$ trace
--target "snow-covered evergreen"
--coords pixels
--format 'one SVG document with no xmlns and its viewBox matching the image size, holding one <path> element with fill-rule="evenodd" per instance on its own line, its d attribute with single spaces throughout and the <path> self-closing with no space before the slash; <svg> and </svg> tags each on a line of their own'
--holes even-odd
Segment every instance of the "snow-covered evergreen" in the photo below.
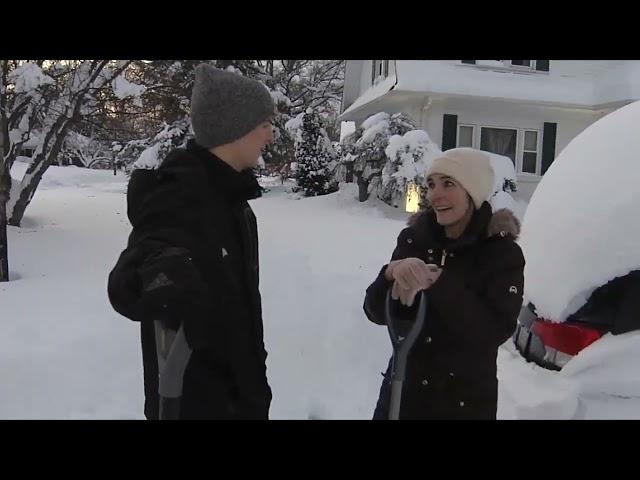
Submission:
<svg viewBox="0 0 640 480">
<path fill-rule="evenodd" d="M 336 191 L 337 186 L 332 174 L 337 163 L 331 142 L 323 126 L 319 115 L 313 109 L 308 109 L 302 117 L 302 126 L 297 131 L 295 154 L 295 159 L 298 164 L 297 175 L 297 183 L 300 190 L 304 192 L 304 196 L 315 196 L 322 195 Z"/>
</svg>

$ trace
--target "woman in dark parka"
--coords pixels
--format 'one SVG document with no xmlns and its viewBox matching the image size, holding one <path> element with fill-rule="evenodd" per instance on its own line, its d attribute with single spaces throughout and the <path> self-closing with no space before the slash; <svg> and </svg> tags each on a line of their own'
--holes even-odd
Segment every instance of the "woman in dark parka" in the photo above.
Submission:
<svg viewBox="0 0 640 480">
<path fill-rule="evenodd" d="M 458 148 L 448 151 L 434 161 L 427 174 L 427 209 L 413 216 L 408 227 L 401 231 L 390 262 L 382 268 L 378 276 L 366 291 L 364 310 L 370 321 L 381 325 L 385 324 L 384 306 L 387 293 L 391 288 L 394 315 L 416 316 L 418 293 L 424 290 L 428 301 L 425 324 L 409 356 L 399 419 L 496 419 L 498 385 L 496 374 L 497 350 L 514 332 L 522 302 L 524 259 L 521 249 L 515 241 L 519 232 L 519 222 L 508 209 L 494 212 L 487 201 L 493 189 L 494 175 L 489 156 L 476 149 Z M 389 413 L 391 373 L 389 367 L 384 378 L 373 419 L 387 419 Z"/>
</svg>

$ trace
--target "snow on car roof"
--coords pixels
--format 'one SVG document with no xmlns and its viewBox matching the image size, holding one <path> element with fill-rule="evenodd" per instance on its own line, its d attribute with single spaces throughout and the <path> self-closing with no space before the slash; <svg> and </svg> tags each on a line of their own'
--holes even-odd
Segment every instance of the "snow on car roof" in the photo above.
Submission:
<svg viewBox="0 0 640 480">
<path fill-rule="evenodd" d="M 640 194 L 640 102 L 635 102 L 605 116 L 590 126 L 572 140 L 556 159 L 542 179 L 532 197 L 524 218 L 520 243 L 526 258 L 525 277 L 525 296 L 534 303 L 540 316 L 562 322 L 584 304 L 594 290 L 608 281 L 640 268 L 640 223 L 639 218 Z"/>
</svg>

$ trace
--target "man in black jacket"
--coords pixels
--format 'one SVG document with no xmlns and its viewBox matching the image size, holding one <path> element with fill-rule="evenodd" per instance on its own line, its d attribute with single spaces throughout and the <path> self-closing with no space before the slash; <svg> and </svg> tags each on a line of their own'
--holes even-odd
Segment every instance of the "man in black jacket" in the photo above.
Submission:
<svg viewBox="0 0 640 480">
<path fill-rule="evenodd" d="M 275 108 L 269 92 L 260 82 L 204 64 L 197 67 L 191 102 L 191 117 L 195 140 L 190 140 L 186 149 L 176 149 L 168 155 L 157 170 L 135 170 L 128 186 L 128 216 L 133 228 L 126 247 L 109 277 L 109 298 L 116 312 L 141 323 L 145 395 L 145 416 L 149 419 L 159 419 L 159 412 L 157 334 L 178 331 L 186 341 L 190 356 L 180 379 L 181 393 L 175 417 L 182 419 L 267 419 L 272 393 L 267 381 L 259 280 L 258 243 L 256 219 L 247 201 L 259 197 L 261 190 L 251 169 L 256 166 L 262 151 L 273 139 L 273 119 Z"/>
</svg>

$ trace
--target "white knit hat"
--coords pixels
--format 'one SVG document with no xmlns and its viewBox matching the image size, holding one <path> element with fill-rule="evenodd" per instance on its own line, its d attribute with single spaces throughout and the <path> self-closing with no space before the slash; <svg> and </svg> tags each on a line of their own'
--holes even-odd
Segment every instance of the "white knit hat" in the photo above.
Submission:
<svg viewBox="0 0 640 480">
<path fill-rule="evenodd" d="M 457 148 L 448 150 L 441 156 L 435 159 L 427 172 L 427 178 L 434 174 L 447 175 L 458 181 L 471 197 L 474 203 L 476 210 L 480 208 L 484 201 L 488 200 L 494 184 L 494 172 L 490 158 L 486 153 L 476 149 L 468 148 Z"/>
</svg>

